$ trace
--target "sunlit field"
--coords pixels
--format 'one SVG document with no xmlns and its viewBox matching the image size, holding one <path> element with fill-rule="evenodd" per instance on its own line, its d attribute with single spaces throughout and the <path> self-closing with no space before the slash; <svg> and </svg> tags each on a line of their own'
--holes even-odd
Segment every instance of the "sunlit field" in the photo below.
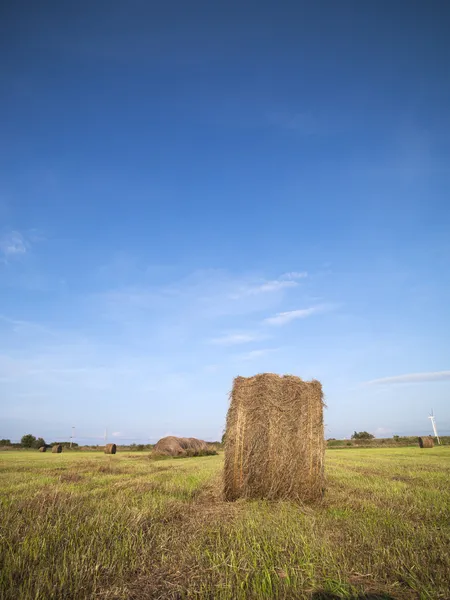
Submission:
<svg viewBox="0 0 450 600">
<path fill-rule="evenodd" d="M 230 599 L 259 598 L 396 598 L 450 599 L 450 446 L 430 449 L 406 448 L 327 450 L 328 489 L 323 502 L 313 506 L 302 506 L 288 502 L 239 501 L 227 504 L 221 497 L 222 456 L 152 461 L 146 453 L 131 453 L 108 456 L 100 453 L 64 452 L 60 455 L 33 451 L 12 451 L 0 453 L 1 501 L 0 523 L 1 533 L 0 595 L 2 599 L 129 599 L 162 598 Z"/>
</svg>

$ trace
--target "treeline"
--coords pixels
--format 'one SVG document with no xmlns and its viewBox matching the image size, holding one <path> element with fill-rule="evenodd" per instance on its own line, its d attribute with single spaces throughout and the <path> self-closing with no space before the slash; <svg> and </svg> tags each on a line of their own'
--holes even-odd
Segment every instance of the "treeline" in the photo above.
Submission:
<svg viewBox="0 0 450 600">
<path fill-rule="evenodd" d="M 9 439 L 0 439 L 0 450 L 6 450 L 29 449 L 38 449 L 43 446 L 47 448 L 50 448 L 58 444 L 62 446 L 64 450 L 83 451 L 104 451 L 105 444 L 85 445 L 79 445 L 78 443 L 67 441 L 56 441 L 48 443 L 41 437 L 36 437 L 31 434 L 27 434 L 22 437 L 20 442 L 13 442 Z M 117 444 L 117 448 L 122 452 L 144 452 L 153 450 L 154 444 L 140 444 L 133 443 L 129 444 Z M 224 445 L 220 442 L 207 442 L 218 450 Z"/>
<path fill-rule="evenodd" d="M 337 439 L 331 438 L 327 440 L 327 447 L 330 448 L 365 447 L 397 447 L 418 446 L 418 436 L 400 436 L 396 435 L 391 438 L 376 438 L 372 435 L 370 438 L 364 437 L 353 437 L 349 440 L 343 439 Z M 442 445 L 450 445 L 450 436 L 438 436 Z M 437 446 L 437 439 L 432 436 L 435 444 Z"/>
<path fill-rule="evenodd" d="M 23 448 L 24 449 L 38 449 L 42 447 L 48 448 L 60 443 L 64 448 L 68 448 L 72 447 L 74 449 L 79 447 L 77 443 L 68 441 L 56 441 L 48 443 L 41 437 L 36 437 L 31 434 L 25 434 L 18 443 L 11 442 L 11 440 L 5 438 L 0 440 L 0 447 L 6 448 L 17 449 Z"/>
<path fill-rule="evenodd" d="M 374 435 L 364 431 L 359 433 L 355 431 L 350 439 L 341 439 L 329 438 L 326 442 L 328 448 L 367 447 L 390 447 L 413 446 L 418 445 L 418 436 L 403 436 L 395 435 L 391 438 L 375 438 Z M 80 445 L 74 442 L 66 441 L 56 441 L 48 443 L 41 437 L 36 437 L 31 434 L 27 434 L 22 437 L 20 442 L 13 442 L 9 439 L 0 439 L 0 448 L 5 450 L 10 449 L 38 449 L 43 446 L 49 448 L 59 444 L 65 449 L 89 451 L 103 451 L 105 444 L 97 445 Z M 154 444 L 139 444 L 134 443 L 130 444 L 116 445 L 120 451 L 138 452 L 149 451 L 153 450 Z M 450 436 L 440 436 L 441 445 L 450 445 Z M 219 442 L 208 442 L 219 450 L 223 448 L 224 442 L 224 438 Z M 437 439 L 433 438 L 435 445 L 437 445 Z"/>
</svg>

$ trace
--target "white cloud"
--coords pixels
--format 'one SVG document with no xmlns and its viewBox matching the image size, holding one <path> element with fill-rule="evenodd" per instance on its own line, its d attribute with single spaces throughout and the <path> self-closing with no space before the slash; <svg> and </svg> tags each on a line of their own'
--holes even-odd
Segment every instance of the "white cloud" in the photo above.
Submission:
<svg viewBox="0 0 450 600">
<path fill-rule="evenodd" d="M 237 300 L 247 296 L 252 296 L 260 294 L 279 291 L 283 289 L 296 287 L 298 285 L 297 282 L 288 280 L 269 280 L 271 281 L 266 281 L 257 285 L 253 285 L 242 287 L 238 290 L 230 294 L 229 297 L 230 299 Z"/>
<path fill-rule="evenodd" d="M 283 274 L 281 278 L 283 279 L 287 279 L 289 280 L 306 278 L 308 276 L 307 272 L 289 272 L 284 274 Z"/>
<path fill-rule="evenodd" d="M 437 381 L 450 381 L 450 371 L 439 371 L 437 372 L 430 372 L 414 373 L 395 376 L 377 379 L 366 382 L 366 385 L 386 385 L 407 383 L 419 383 Z"/>
<path fill-rule="evenodd" d="M 239 358 L 243 360 L 253 360 L 277 351 L 277 349 L 273 348 L 266 348 L 268 349 L 263 349 L 253 350 L 245 354 L 241 355 L 240 356 Z"/>
<path fill-rule="evenodd" d="M 22 255 L 26 253 L 29 245 L 24 237 L 20 232 L 16 231 L 12 231 L 5 234 L 0 237 L 0 250 L 6 258 Z"/>
<path fill-rule="evenodd" d="M 282 275 L 277 279 L 264 281 L 256 284 L 250 284 L 242 287 L 228 296 L 232 299 L 239 299 L 248 296 L 280 291 L 284 289 L 297 287 L 299 282 L 295 281 L 308 276 L 306 272 L 289 272 Z"/>
<path fill-rule="evenodd" d="M 294 320 L 307 318 L 307 317 L 324 312 L 330 308 L 329 306 L 325 305 L 317 305 L 309 308 L 290 311 L 278 313 L 274 316 L 266 319 L 264 321 L 266 324 L 279 326 L 280 325 L 284 325 Z"/>
<path fill-rule="evenodd" d="M 114 437 L 118 437 L 122 436 L 122 432 L 113 432 L 112 435 Z"/>
<path fill-rule="evenodd" d="M 221 337 L 212 339 L 211 343 L 219 345 L 223 345 L 227 346 L 231 345 L 242 344 L 251 342 L 256 341 L 261 339 L 260 335 L 252 333 L 235 333 L 233 334 L 228 334 Z"/>
<path fill-rule="evenodd" d="M 393 430 L 389 428 L 381 427 L 377 427 L 379 428 L 375 429 L 374 434 L 376 437 L 380 437 L 389 435 L 390 436 L 393 432 Z"/>
<path fill-rule="evenodd" d="M 215 270 L 197 271 L 176 281 L 158 286 L 145 275 L 142 276 L 142 283 L 138 285 L 121 287 L 97 294 L 91 298 L 106 318 L 122 322 L 142 316 L 145 311 L 153 311 L 165 316 L 170 312 L 185 315 L 184 325 L 191 324 L 200 319 L 203 325 L 209 319 L 224 316 L 241 315 L 274 309 L 286 289 L 295 288 L 298 284 L 298 274 L 283 276 L 273 280 L 256 280 L 251 276 L 234 277 L 223 271 Z"/>
<path fill-rule="evenodd" d="M 295 281 L 285 280 L 271 280 L 273 281 L 268 281 L 258 286 L 249 289 L 248 292 L 250 295 L 268 292 L 278 291 L 285 288 L 295 287 L 298 285 Z"/>
</svg>

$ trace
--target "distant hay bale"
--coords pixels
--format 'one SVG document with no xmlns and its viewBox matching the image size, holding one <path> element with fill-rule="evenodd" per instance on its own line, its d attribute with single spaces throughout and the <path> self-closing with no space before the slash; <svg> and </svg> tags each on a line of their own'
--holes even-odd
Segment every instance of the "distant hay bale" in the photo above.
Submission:
<svg viewBox="0 0 450 600">
<path fill-rule="evenodd" d="M 46 452 L 47 448 L 46 446 L 43 446 L 39 447 L 39 452 Z"/>
<path fill-rule="evenodd" d="M 225 442 L 224 494 L 227 501 L 242 498 L 291 499 L 301 501 L 313 501 L 323 496 L 325 486 L 324 469 L 325 445 L 323 419 L 323 398 L 322 387 L 319 381 L 306 382 L 295 376 L 264 373 L 249 378 L 237 377 L 234 381 L 227 418 Z"/>
<path fill-rule="evenodd" d="M 110 443 L 105 446 L 105 454 L 116 454 L 117 448 L 115 443 Z"/>
<path fill-rule="evenodd" d="M 419 437 L 418 439 L 420 448 L 433 448 L 434 446 L 434 441 L 432 437 L 428 436 L 423 436 L 425 437 Z"/>
<path fill-rule="evenodd" d="M 62 446 L 61 444 L 57 444 L 52 447 L 52 453 L 61 453 L 62 451 Z"/>
<path fill-rule="evenodd" d="M 156 455 L 177 457 L 194 456 L 198 456 L 212 454 L 216 454 L 215 449 L 210 448 L 205 441 L 194 438 L 183 438 L 172 436 L 168 436 L 159 440 L 155 445 L 152 452 Z"/>
</svg>

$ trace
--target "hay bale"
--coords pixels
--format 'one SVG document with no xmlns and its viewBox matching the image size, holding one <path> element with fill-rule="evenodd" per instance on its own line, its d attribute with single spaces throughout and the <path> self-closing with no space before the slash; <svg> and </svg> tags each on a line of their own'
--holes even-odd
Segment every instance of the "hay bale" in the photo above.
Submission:
<svg viewBox="0 0 450 600">
<path fill-rule="evenodd" d="M 117 448 L 115 443 L 110 443 L 105 446 L 105 454 L 116 454 Z"/>
<path fill-rule="evenodd" d="M 155 445 L 152 452 L 157 455 L 161 455 L 177 457 L 190 456 L 196 456 L 216 453 L 209 449 L 207 444 L 202 440 L 194 438 L 184 438 L 172 436 L 168 436 L 159 440 Z"/>
<path fill-rule="evenodd" d="M 322 387 L 319 381 L 306 382 L 295 376 L 264 373 L 249 378 L 237 377 L 234 381 L 227 418 L 225 444 L 224 492 L 226 500 L 241 498 L 291 499 L 301 501 L 313 501 L 323 496 L 325 486 L 324 471 L 324 457 L 325 447 L 323 417 L 323 398 Z"/>
<path fill-rule="evenodd" d="M 423 436 L 425 437 L 419 437 L 418 439 L 420 448 L 433 448 L 434 446 L 434 441 L 432 437 L 428 436 Z"/>
<path fill-rule="evenodd" d="M 62 446 L 61 444 L 57 444 L 52 447 L 52 453 L 61 453 L 62 451 Z"/>
<path fill-rule="evenodd" d="M 47 448 L 46 446 L 42 446 L 38 448 L 39 452 L 46 452 Z"/>
</svg>

